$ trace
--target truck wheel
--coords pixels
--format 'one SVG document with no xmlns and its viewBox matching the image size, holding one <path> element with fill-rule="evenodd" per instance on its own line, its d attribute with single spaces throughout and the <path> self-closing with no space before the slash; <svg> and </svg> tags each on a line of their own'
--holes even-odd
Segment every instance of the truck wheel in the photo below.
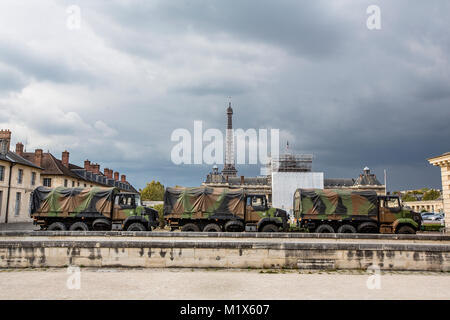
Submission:
<svg viewBox="0 0 450 320">
<path fill-rule="evenodd" d="M 347 224 L 345 224 L 341 226 L 338 229 L 338 233 L 356 233 L 356 231 L 355 227 L 352 227 L 354 226 Z"/>
<path fill-rule="evenodd" d="M 221 227 L 217 224 L 216 223 L 212 223 L 207 225 L 206 225 L 203 230 L 203 232 L 222 232 L 222 231 Z"/>
<path fill-rule="evenodd" d="M 127 231 L 146 231 L 146 229 L 144 225 L 142 223 L 136 222 L 137 223 L 132 223 L 132 224 L 128 226 Z"/>
<path fill-rule="evenodd" d="M 332 226 L 331 226 L 327 224 L 323 224 L 318 227 L 317 228 L 315 231 L 317 233 L 335 233 L 335 232 Z"/>
<path fill-rule="evenodd" d="M 72 224 L 69 229 L 71 231 L 89 231 L 89 229 L 86 223 L 82 222 L 77 222 L 73 224 Z"/>
<path fill-rule="evenodd" d="M 227 232 L 243 232 L 245 229 L 244 225 L 241 221 L 233 220 L 231 221 L 229 221 L 225 224 L 224 229 Z"/>
<path fill-rule="evenodd" d="M 358 233 L 378 233 L 378 226 L 373 222 L 365 222 L 361 224 L 357 227 Z"/>
<path fill-rule="evenodd" d="M 186 224 L 181 228 L 182 233 L 183 232 L 200 232 L 200 229 L 196 224 L 190 223 Z"/>
<path fill-rule="evenodd" d="M 111 222 L 105 219 L 99 218 L 100 219 L 96 219 L 92 224 L 92 229 L 96 231 L 107 231 L 111 230 Z"/>
<path fill-rule="evenodd" d="M 264 226 L 261 230 L 261 232 L 277 232 L 279 231 L 279 227 L 273 224 L 268 224 Z"/>
<path fill-rule="evenodd" d="M 416 232 L 412 227 L 408 226 L 404 226 L 400 227 L 397 231 L 398 234 L 415 234 Z"/>
<path fill-rule="evenodd" d="M 52 231 L 63 231 L 67 230 L 66 226 L 63 223 L 59 222 L 55 222 L 51 224 L 50 225 L 47 229 L 47 230 Z"/>
</svg>

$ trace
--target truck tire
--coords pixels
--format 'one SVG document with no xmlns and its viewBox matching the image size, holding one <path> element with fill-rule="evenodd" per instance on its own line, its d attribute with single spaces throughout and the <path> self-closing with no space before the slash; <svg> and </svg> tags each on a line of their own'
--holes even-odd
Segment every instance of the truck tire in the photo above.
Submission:
<svg viewBox="0 0 450 320">
<path fill-rule="evenodd" d="M 408 226 L 404 225 L 406 226 L 402 226 L 398 229 L 396 233 L 399 234 L 416 234 L 416 232 L 412 227 Z"/>
<path fill-rule="evenodd" d="M 349 224 L 345 224 L 341 226 L 340 226 L 337 231 L 339 233 L 356 233 L 356 228 Z"/>
<path fill-rule="evenodd" d="M 189 224 L 185 224 L 181 229 L 182 232 L 200 232 L 200 229 L 196 224 L 192 223 L 187 223 Z"/>
<path fill-rule="evenodd" d="M 217 224 L 216 223 L 212 223 L 207 225 L 203 228 L 203 232 L 222 232 L 222 231 L 221 227 Z"/>
<path fill-rule="evenodd" d="M 378 226 L 373 222 L 365 222 L 361 224 L 360 224 L 357 229 L 358 233 L 378 233 Z"/>
<path fill-rule="evenodd" d="M 59 222 L 53 222 L 55 223 L 50 224 L 47 230 L 52 231 L 64 231 L 68 229 L 66 227 L 63 223 Z"/>
<path fill-rule="evenodd" d="M 127 231 L 147 231 L 146 227 L 141 223 L 140 222 L 137 222 L 130 224 L 127 229 Z"/>
<path fill-rule="evenodd" d="M 320 226 L 316 228 L 315 232 L 318 233 L 335 233 L 333 227 L 327 224 L 321 224 Z"/>
<path fill-rule="evenodd" d="M 89 231 L 89 228 L 87 224 L 83 222 L 76 222 L 70 226 L 69 230 L 72 231 Z"/>
<path fill-rule="evenodd" d="M 100 218 L 95 220 L 94 221 L 92 224 L 92 229 L 97 231 L 106 231 L 111 230 L 111 222 L 105 219 Z"/>
<path fill-rule="evenodd" d="M 264 226 L 261 230 L 261 232 L 279 232 L 279 227 L 273 224 L 268 224 Z"/>
<path fill-rule="evenodd" d="M 243 232 L 245 229 L 244 224 L 240 221 L 236 220 L 232 220 L 227 222 L 224 227 L 225 232 Z"/>
</svg>

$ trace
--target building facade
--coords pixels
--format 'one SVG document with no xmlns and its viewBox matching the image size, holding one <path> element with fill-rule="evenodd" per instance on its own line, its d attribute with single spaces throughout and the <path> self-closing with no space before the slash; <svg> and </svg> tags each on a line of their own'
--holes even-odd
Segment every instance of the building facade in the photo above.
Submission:
<svg viewBox="0 0 450 320">
<path fill-rule="evenodd" d="M 445 215 L 445 219 L 446 231 L 450 233 L 450 151 L 439 156 L 428 159 L 428 162 L 433 165 L 441 168 L 442 193 L 443 203 L 443 210 Z"/>
<path fill-rule="evenodd" d="M 338 189 L 354 191 L 375 191 L 379 195 L 383 195 L 386 193 L 386 189 L 385 185 L 380 182 L 377 178 L 375 174 L 371 173 L 370 169 L 367 167 L 365 167 L 359 177 L 355 179 L 351 178 L 339 179 L 324 179 L 324 189 Z"/>
<path fill-rule="evenodd" d="M 43 169 L 13 152 L 10 151 L 11 132 L 8 130 L 0 130 L 0 223 L 27 222 L 32 221 L 29 215 L 29 206 L 31 193 L 36 187 L 40 185 L 41 173 Z"/>
<path fill-rule="evenodd" d="M 443 213 L 444 211 L 443 199 L 442 198 L 434 200 L 410 201 L 404 201 L 402 205 L 410 207 L 412 211 L 419 212 L 425 211 L 428 212 L 439 213 Z"/>
</svg>

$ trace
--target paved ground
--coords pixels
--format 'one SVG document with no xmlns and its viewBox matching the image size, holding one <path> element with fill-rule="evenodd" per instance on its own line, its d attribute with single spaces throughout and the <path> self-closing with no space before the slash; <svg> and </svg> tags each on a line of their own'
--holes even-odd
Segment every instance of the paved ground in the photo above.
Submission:
<svg viewBox="0 0 450 320">
<path fill-rule="evenodd" d="M 282 299 L 450 299 L 450 273 L 429 273 L 395 272 L 381 274 L 378 279 L 364 272 L 350 271 L 335 272 L 275 271 L 244 270 L 158 269 L 81 269 L 80 278 L 80 289 L 68 289 L 67 283 L 73 287 L 77 286 L 76 273 L 68 274 L 67 269 L 27 270 L 12 270 L 2 269 L 0 273 L 0 299 L 186 299 L 190 300 L 201 299 L 261 299 L 265 300 Z M 375 289 L 369 289 L 367 283 L 369 278 L 369 284 Z M 379 278 L 380 290 L 376 288 Z"/>
<path fill-rule="evenodd" d="M 10 223 L 4 224 L 6 223 L 0 223 L 0 231 L 27 231 L 38 230 L 38 227 L 32 224 L 34 223 L 30 222 L 32 223 L 27 223 L 23 222 L 25 223 Z"/>
</svg>

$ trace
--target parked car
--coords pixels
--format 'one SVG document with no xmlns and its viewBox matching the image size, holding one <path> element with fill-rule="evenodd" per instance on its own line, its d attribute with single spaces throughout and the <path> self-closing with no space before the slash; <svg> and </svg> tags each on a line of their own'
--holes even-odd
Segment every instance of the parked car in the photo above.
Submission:
<svg viewBox="0 0 450 320">
<path fill-rule="evenodd" d="M 425 213 L 421 213 L 422 219 L 424 220 L 439 221 L 444 219 L 444 217 L 443 215 L 438 213 L 424 212 Z"/>
</svg>

